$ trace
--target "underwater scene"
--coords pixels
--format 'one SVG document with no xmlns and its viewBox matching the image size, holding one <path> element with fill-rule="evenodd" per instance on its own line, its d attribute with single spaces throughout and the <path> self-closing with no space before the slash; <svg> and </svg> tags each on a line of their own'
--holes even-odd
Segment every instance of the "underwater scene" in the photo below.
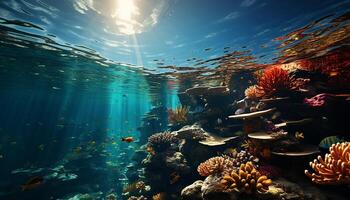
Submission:
<svg viewBox="0 0 350 200">
<path fill-rule="evenodd" d="M 1 0 L 0 8 L 0 200 L 256 200 L 348 200 L 350 192 L 350 0 L 88 0 Z"/>
</svg>

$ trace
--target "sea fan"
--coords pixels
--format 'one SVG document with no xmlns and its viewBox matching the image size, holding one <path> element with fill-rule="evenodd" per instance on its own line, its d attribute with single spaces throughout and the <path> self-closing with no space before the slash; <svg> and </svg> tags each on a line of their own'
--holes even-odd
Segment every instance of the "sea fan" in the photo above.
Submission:
<svg viewBox="0 0 350 200">
<path fill-rule="evenodd" d="M 234 169 L 234 165 L 232 161 L 232 160 L 225 158 L 221 156 L 217 156 L 209 159 L 199 165 L 197 169 L 198 173 L 202 176 L 206 176 L 204 177 L 214 174 L 224 174 L 228 173 L 232 170 Z"/>
<path fill-rule="evenodd" d="M 148 146 L 152 147 L 154 151 L 155 151 L 159 152 L 164 151 L 170 147 L 172 143 L 174 143 L 178 142 L 178 138 L 173 134 L 170 132 L 162 132 L 164 133 L 159 133 L 152 135 L 148 138 Z"/>
</svg>

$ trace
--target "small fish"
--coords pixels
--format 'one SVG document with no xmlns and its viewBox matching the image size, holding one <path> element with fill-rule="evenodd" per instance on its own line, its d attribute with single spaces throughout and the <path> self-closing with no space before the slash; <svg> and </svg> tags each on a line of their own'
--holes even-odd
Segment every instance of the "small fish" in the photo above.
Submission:
<svg viewBox="0 0 350 200">
<path fill-rule="evenodd" d="M 302 133 L 296 132 L 295 134 L 295 138 L 298 140 L 303 140 L 304 138 L 304 134 Z"/>
<path fill-rule="evenodd" d="M 37 176 L 35 177 L 34 177 L 28 180 L 25 184 L 21 186 L 22 191 L 25 191 L 33 189 L 43 184 L 44 182 L 44 178 L 42 177 Z"/>
<path fill-rule="evenodd" d="M 170 184 L 174 184 L 179 181 L 181 177 L 177 172 L 174 172 L 170 174 Z"/>
<path fill-rule="evenodd" d="M 208 48 L 204 49 L 204 51 L 208 51 L 212 49 L 211 48 Z"/>
<path fill-rule="evenodd" d="M 56 90 L 60 90 L 61 88 L 53 86 L 52 89 Z"/>
<path fill-rule="evenodd" d="M 132 137 L 123 137 L 125 138 L 121 138 L 121 141 L 128 143 L 130 143 L 134 141 L 134 138 Z"/>
<path fill-rule="evenodd" d="M 326 148 L 326 149 L 330 147 L 334 144 L 338 143 L 338 142 L 340 143 L 345 141 L 337 136 L 330 136 L 328 137 L 327 137 L 322 140 L 321 141 L 319 144 L 320 147 L 325 148 Z"/>
</svg>

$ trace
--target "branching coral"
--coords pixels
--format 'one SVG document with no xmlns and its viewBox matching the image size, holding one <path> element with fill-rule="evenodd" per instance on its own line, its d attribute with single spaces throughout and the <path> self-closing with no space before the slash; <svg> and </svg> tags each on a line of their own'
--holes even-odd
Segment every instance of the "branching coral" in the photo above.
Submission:
<svg viewBox="0 0 350 200">
<path fill-rule="evenodd" d="M 188 118 L 189 108 L 185 106 L 178 106 L 175 110 L 171 109 L 168 110 L 168 119 L 169 123 L 174 124 L 179 124 L 187 122 Z"/>
<path fill-rule="evenodd" d="M 263 95 L 264 97 L 264 93 L 263 90 L 259 89 L 257 85 L 255 85 L 248 87 L 245 91 L 245 96 L 250 99 L 257 99 L 262 97 Z"/>
<path fill-rule="evenodd" d="M 236 151 L 225 154 L 223 157 L 231 160 L 232 161 L 234 166 L 238 168 L 244 163 L 251 162 L 256 166 L 259 161 L 259 159 L 247 151 L 243 150 L 242 150 L 239 152 Z"/>
<path fill-rule="evenodd" d="M 209 159 L 199 165 L 197 169 L 198 173 L 202 176 L 208 176 L 214 174 L 224 174 L 228 173 L 235 168 L 234 167 L 232 160 L 219 156 L 217 156 Z"/>
<path fill-rule="evenodd" d="M 148 138 L 148 145 L 150 148 L 151 146 L 153 150 L 158 152 L 163 151 L 170 147 L 172 143 L 176 143 L 178 140 L 178 139 L 175 135 L 170 132 L 162 132 L 164 133 L 159 133 L 152 135 Z"/>
<path fill-rule="evenodd" d="M 342 143 L 333 144 L 329 149 L 330 153 L 325 155 L 325 160 L 320 156 L 312 162 L 310 162 L 310 166 L 316 172 L 311 174 L 308 170 L 305 170 L 305 174 L 314 182 L 318 184 L 350 184 L 350 142 L 344 142 Z"/>
<path fill-rule="evenodd" d="M 288 71 L 276 66 L 265 69 L 264 72 L 258 77 L 258 81 L 257 88 L 265 95 L 263 96 L 268 98 L 272 97 L 279 96 L 288 94 L 291 91 L 300 87 L 304 84 L 303 81 L 294 78 L 290 75 Z"/>
<path fill-rule="evenodd" d="M 234 191 L 241 193 L 244 193 L 251 194 L 256 192 L 261 193 L 265 193 L 268 191 L 268 187 L 272 184 L 272 181 L 267 177 L 260 174 L 260 173 L 254 166 L 251 162 L 247 162 L 247 163 L 241 165 L 239 170 L 237 171 L 234 170 L 229 174 L 224 175 L 221 181 L 221 183 L 227 191 L 231 192 Z"/>
</svg>

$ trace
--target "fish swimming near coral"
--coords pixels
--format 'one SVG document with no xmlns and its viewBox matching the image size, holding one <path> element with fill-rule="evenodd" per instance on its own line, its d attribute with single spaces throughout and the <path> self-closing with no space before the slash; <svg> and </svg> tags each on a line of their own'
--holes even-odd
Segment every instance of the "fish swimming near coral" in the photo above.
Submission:
<svg viewBox="0 0 350 200">
<path fill-rule="evenodd" d="M 28 180 L 25 184 L 21 186 L 21 190 L 24 191 L 32 190 L 32 189 L 36 188 L 44 183 L 44 178 L 39 176 L 35 176 L 37 177 L 34 177 Z"/>
<path fill-rule="evenodd" d="M 337 136 L 330 136 L 328 137 L 327 137 L 320 141 L 322 142 L 319 143 L 319 147 L 327 149 L 333 145 L 334 144 L 343 142 L 346 141 L 342 139 Z"/>
<path fill-rule="evenodd" d="M 121 138 L 121 141 L 128 143 L 130 143 L 134 141 L 134 138 L 132 137 L 123 137 L 125 138 Z"/>
</svg>

